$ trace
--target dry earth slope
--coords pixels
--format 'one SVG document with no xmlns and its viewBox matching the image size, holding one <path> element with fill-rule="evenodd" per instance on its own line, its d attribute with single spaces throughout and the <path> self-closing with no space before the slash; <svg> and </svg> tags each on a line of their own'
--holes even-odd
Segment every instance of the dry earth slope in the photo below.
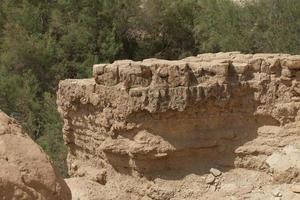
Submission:
<svg viewBox="0 0 300 200">
<path fill-rule="evenodd" d="M 221 199 L 300 199 L 299 177 L 300 163 L 300 57 L 284 54 L 241 54 L 237 52 L 204 54 L 175 61 L 149 59 L 138 62 L 127 60 L 117 61 L 112 64 L 100 64 L 94 66 L 94 79 L 66 80 L 60 82 L 58 93 L 58 102 L 59 110 L 64 120 L 64 138 L 69 148 L 68 163 L 71 178 L 66 180 L 72 191 L 74 199 L 103 200 L 115 199 L 146 200 Z"/>
<path fill-rule="evenodd" d="M 13 119 L 9 117 L 0 110 L 0 187 L 0 200 L 71 200 L 71 192 L 64 180 L 60 177 L 46 154 L 41 149 L 38 145 L 34 143 L 28 135 L 24 132 L 19 124 Z"/>
</svg>

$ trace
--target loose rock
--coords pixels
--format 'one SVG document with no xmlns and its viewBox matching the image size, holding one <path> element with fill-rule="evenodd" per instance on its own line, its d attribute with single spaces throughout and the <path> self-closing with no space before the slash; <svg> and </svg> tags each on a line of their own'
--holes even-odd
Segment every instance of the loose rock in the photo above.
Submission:
<svg viewBox="0 0 300 200">
<path fill-rule="evenodd" d="M 282 195 L 279 189 L 274 189 L 271 191 L 273 196 L 276 197 L 282 197 Z"/>
<path fill-rule="evenodd" d="M 211 168 L 210 171 L 210 173 L 216 177 L 221 175 L 223 173 L 219 170 L 214 168 Z"/>
<path fill-rule="evenodd" d="M 211 174 L 207 175 L 207 176 L 205 180 L 207 184 L 213 184 L 215 180 L 215 176 L 214 176 Z"/>
<path fill-rule="evenodd" d="M 300 193 L 300 185 L 294 185 L 291 187 L 291 191 L 295 193 Z"/>
</svg>

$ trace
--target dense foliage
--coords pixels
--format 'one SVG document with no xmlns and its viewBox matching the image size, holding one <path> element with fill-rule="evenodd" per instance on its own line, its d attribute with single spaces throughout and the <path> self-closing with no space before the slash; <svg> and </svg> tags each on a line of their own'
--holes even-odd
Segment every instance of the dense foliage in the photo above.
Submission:
<svg viewBox="0 0 300 200">
<path fill-rule="evenodd" d="M 55 94 L 59 80 L 67 78 L 78 78 L 90 76 L 91 67 L 93 63 L 110 62 L 116 59 L 132 59 L 137 60 L 149 57 L 157 57 L 169 59 L 174 59 L 205 52 L 213 52 L 238 50 L 246 53 L 267 52 L 280 52 L 296 54 L 300 54 L 300 0 L 263 0 L 253 3 L 238 5 L 229 0 L 0 0 L 0 109 L 19 120 L 23 124 L 27 131 L 45 150 L 51 157 L 62 173 L 66 175 L 65 159 L 66 151 L 61 134 L 62 122 L 56 110 Z"/>
</svg>

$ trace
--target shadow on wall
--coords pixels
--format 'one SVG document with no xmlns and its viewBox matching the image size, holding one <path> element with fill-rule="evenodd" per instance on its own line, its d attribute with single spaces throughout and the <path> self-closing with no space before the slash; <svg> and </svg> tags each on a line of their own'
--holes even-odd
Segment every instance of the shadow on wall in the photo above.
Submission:
<svg viewBox="0 0 300 200">
<path fill-rule="evenodd" d="M 109 162 L 115 169 L 121 173 L 131 174 L 135 171 L 149 179 L 159 178 L 170 180 L 176 180 L 190 174 L 195 174 L 202 175 L 208 173 L 210 168 L 215 167 L 222 169 L 224 171 L 234 168 L 234 162 L 237 156 L 234 152 L 237 148 L 257 138 L 257 132 L 258 128 L 264 125 L 273 125 L 278 126 L 279 122 L 269 116 L 258 116 L 254 115 L 257 106 L 252 92 L 248 92 L 234 91 L 231 99 L 227 102 L 221 105 L 216 103 L 218 99 L 210 99 L 204 102 L 192 105 L 182 112 L 170 111 L 162 113 L 152 114 L 148 112 L 134 113 L 129 118 L 127 122 L 131 123 L 140 124 L 140 128 L 130 132 L 119 133 L 118 138 L 125 139 L 137 144 L 141 142 L 136 140 L 138 135 L 147 132 L 144 137 L 145 147 L 150 144 L 148 153 L 144 148 L 142 151 L 137 150 L 128 154 L 117 154 L 107 153 L 106 155 Z M 154 137 L 155 143 L 151 143 Z M 158 148 L 151 148 L 152 145 Z M 152 155 L 161 155 L 156 157 Z"/>
</svg>

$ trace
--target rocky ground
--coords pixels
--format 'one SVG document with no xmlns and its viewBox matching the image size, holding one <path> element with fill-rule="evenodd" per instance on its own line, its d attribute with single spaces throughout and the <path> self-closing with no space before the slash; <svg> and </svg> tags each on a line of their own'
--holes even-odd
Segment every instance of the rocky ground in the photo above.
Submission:
<svg viewBox="0 0 300 200">
<path fill-rule="evenodd" d="M 237 51 L 228 53 L 204 54 L 177 61 L 150 59 L 138 62 L 128 60 L 94 66 L 94 79 L 66 80 L 60 83 L 58 94 L 58 101 L 59 110 L 64 120 L 64 138 L 69 148 L 68 165 L 71 178 L 66 180 L 72 191 L 74 199 L 152 199 L 156 200 L 195 199 L 299 199 L 300 139 L 299 119 L 300 97 L 300 57 L 284 54 L 241 54 Z"/>
</svg>

